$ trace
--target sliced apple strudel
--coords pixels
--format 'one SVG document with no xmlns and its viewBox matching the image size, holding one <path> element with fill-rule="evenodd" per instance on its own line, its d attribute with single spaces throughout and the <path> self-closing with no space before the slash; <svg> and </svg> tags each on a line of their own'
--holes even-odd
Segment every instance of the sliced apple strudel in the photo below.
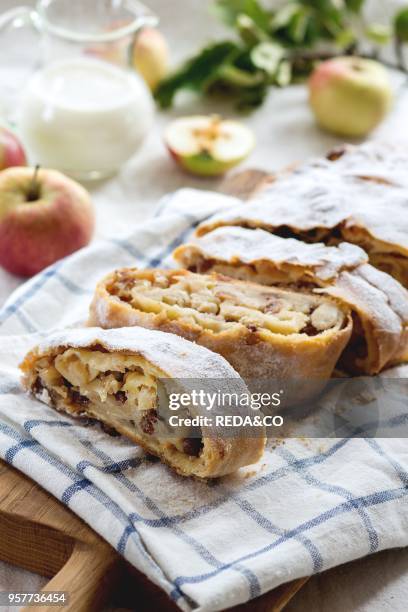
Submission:
<svg viewBox="0 0 408 612">
<path fill-rule="evenodd" d="M 278 288 L 271 288 L 218 275 L 195 274 L 185 270 L 121 269 L 107 276 L 97 287 L 91 308 L 90 323 L 106 328 L 138 325 L 174 333 L 196 342 L 222 355 L 247 382 L 256 379 L 302 379 L 305 394 L 316 392 L 316 384 L 307 389 L 305 378 L 321 381 L 329 378 L 340 355 L 350 338 L 352 326 L 349 309 L 331 298 Z"/>
<path fill-rule="evenodd" d="M 354 174 L 347 170 L 335 169 L 337 163 L 324 159 L 301 166 L 269 183 L 248 203 L 244 203 L 217 214 L 202 223 L 197 230 L 197 235 L 201 236 L 220 226 L 238 226 L 255 229 L 263 229 L 281 237 L 293 237 L 309 243 L 322 242 L 329 246 L 345 241 L 358 245 L 368 253 L 370 263 L 379 269 L 392 275 L 408 288 L 408 187 L 389 182 L 379 176 L 371 177 Z"/>
<path fill-rule="evenodd" d="M 341 367 L 351 373 L 376 374 L 387 366 L 408 359 L 408 292 L 397 280 L 367 264 L 367 254 L 357 246 L 347 243 L 341 243 L 336 247 L 328 247 L 321 243 L 309 244 L 290 238 L 284 239 L 261 230 L 251 230 L 239 227 L 221 227 L 190 244 L 182 245 L 174 251 L 176 263 L 193 272 L 216 272 L 235 278 L 271 286 L 288 286 L 308 287 L 311 292 L 331 295 L 350 307 L 353 312 L 353 333 L 341 359 Z"/>
<path fill-rule="evenodd" d="M 169 465 L 182 475 L 208 478 L 221 476 L 258 461 L 263 452 L 265 440 L 263 425 L 242 429 L 234 436 L 225 436 L 217 425 L 204 423 L 197 429 L 189 426 L 187 417 L 173 430 L 170 417 L 168 385 L 173 381 L 179 392 L 189 391 L 188 379 L 207 382 L 210 389 L 226 386 L 239 396 L 248 390 L 240 377 L 222 357 L 202 347 L 171 334 L 141 328 L 108 330 L 85 328 L 55 333 L 45 342 L 27 354 L 21 366 L 25 388 L 51 407 L 75 417 L 90 417 L 126 436 Z M 190 417 L 208 415 L 206 407 L 193 402 L 185 408 L 185 401 L 183 411 Z M 234 413 L 245 417 L 251 410 L 238 404 L 232 407 Z"/>
</svg>

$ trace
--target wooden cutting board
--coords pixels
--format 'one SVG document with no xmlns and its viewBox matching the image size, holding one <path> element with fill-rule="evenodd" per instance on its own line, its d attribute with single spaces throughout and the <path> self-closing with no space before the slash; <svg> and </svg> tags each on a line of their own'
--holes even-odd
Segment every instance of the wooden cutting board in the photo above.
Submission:
<svg viewBox="0 0 408 612">
<path fill-rule="evenodd" d="M 79 518 L 42 488 L 17 470 L 0 461 L 0 560 L 7 562 L 49 578 L 43 591 L 66 591 L 69 595 L 69 602 L 64 608 L 64 612 L 88 612 L 92 610 L 100 611 L 109 597 L 110 604 L 121 609 L 136 609 L 140 612 L 155 610 L 163 612 L 174 612 L 178 609 L 165 593 L 129 564 L 108 544 Z M 282 586 L 246 604 L 233 608 L 237 612 L 280 612 L 307 580 L 307 576 Z M 227 179 L 222 186 L 222 191 L 245 199 L 250 197 L 269 176 L 264 172 L 255 170 L 247 170 Z M 58 609 L 45 606 L 33 609 L 41 611 Z M 22 609 L 31 612 L 33 607 Z"/>
</svg>

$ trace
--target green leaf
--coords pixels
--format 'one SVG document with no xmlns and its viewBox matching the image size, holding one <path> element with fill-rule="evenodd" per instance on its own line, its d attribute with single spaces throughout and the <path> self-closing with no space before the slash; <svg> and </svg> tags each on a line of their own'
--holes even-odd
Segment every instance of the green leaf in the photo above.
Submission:
<svg viewBox="0 0 408 612">
<path fill-rule="evenodd" d="M 281 87 L 285 87 L 291 83 L 292 77 L 292 68 L 290 62 L 284 59 L 279 65 L 275 78 L 276 84 Z"/>
<path fill-rule="evenodd" d="M 251 47 L 263 41 L 267 41 L 269 37 L 264 30 L 260 29 L 252 19 L 248 15 L 244 14 L 240 14 L 237 18 L 236 25 L 238 31 L 241 38 L 245 44 Z"/>
<path fill-rule="evenodd" d="M 346 7 L 351 11 L 355 13 L 360 13 L 363 6 L 365 2 L 365 0 L 344 0 L 345 2 Z"/>
<path fill-rule="evenodd" d="M 252 62 L 256 68 L 260 69 L 270 75 L 272 75 L 276 73 L 279 63 L 284 56 L 285 52 L 282 46 L 271 42 L 263 42 L 253 48 L 250 55 Z"/>
<path fill-rule="evenodd" d="M 345 29 L 338 34 L 335 40 L 337 46 L 343 49 L 345 49 L 349 47 L 355 42 L 356 38 L 355 34 L 352 30 L 348 29 Z"/>
<path fill-rule="evenodd" d="M 245 88 L 253 87 L 263 83 L 265 79 L 263 74 L 259 72 L 249 72 L 230 64 L 226 64 L 217 71 L 217 78 L 221 80 L 226 84 L 236 87 Z"/>
<path fill-rule="evenodd" d="M 302 9 L 301 5 L 297 2 L 294 2 L 286 4 L 274 14 L 270 24 L 273 31 L 286 27 L 289 25 L 293 17 Z"/>
<path fill-rule="evenodd" d="M 155 92 L 155 98 L 162 108 L 170 107 L 177 92 L 182 89 L 204 90 L 210 81 L 216 78 L 218 71 L 223 64 L 233 61 L 239 50 L 236 44 L 231 42 L 222 42 L 211 45 L 205 48 L 198 54 L 184 64 L 179 70 L 160 82 Z"/>
<path fill-rule="evenodd" d="M 342 30 L 348 28 L 347 13 L 344 4 L 341 0 L 302 0 L 302 4 L 308 9 L 310 16 L 310 27 L 308 27 L 307 38 L 309 45 L 322 40 L 335 40 Z M 311 36 L 310 32 L 314 33 Z"/>
<path fill-rule="evenodd" d="M 404 42 L 408 42 L 408 8 L 404 8 L 396 14 L 394 21 L 394 30 L 397 37 L 400 41 Z"/>
<path fill-rule="evenodd" d="M 236 105 L 239 110 L 244 111 L 249 111 L 260 106 L 263 103 L 268 91 L 266 85 L 260 85 L 260 86 L 248 89 L 243 90 L 238 92 L 236 96 L 237 101 Z"/>
<path fill-rule="evenodd" d="M 254 23 L 260 28 L 265 31 L 269 31 L 270 15 L 261 5 L 257 0 L 217 0 L 210 6 L 210 11 L 219 19 L 227 25 L 234 28 L 236 25 L 238 16 L 244 14 L 251 18 Z"/>
<path fill-rule="evenodd" d="M 309 13 L 307 9 L 302 9 L 295 14 L 289 26 L 289 31 L 292 39 L 295 43 L 300 44 L 305 41 L 306 33 L 309 22 L 310 17 Z"/>
<path fill-rule="evenodd" d="M 366 37 L 373 42 L 377 44 L 383 45 L 388 43 L 392 36 L 392 30 L 390 26 L 379 24 L 371 24 L 366 27 L 365 32 Z"/>
</svg>

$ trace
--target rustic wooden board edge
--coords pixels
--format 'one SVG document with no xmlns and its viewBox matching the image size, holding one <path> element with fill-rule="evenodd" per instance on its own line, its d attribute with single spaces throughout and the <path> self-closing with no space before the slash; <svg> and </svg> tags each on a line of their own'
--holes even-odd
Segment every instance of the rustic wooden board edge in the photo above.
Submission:
<svg viewBox="0 0 408 612">
<path fill-rule="evenodd" d="M 0 559 L 51 579 L 42 590 L 69 591 L 69 604 L 63 609 L 67 612 L 86 612 L 95 609 L 107 598 L 117 578 L 117 569 L 122 560 L 110 546 L 78 517 L 55 498 L 20 472 L 0 460 Z M 40 611 L 53 608 L 45 606 L 35 608 Z"/>
<path fill-rule="evenodd" d="M 26 476 L 0 460 L 0 559 L 4 561 L 50 578 L 43 588 L 44 592 L 52 590 L 69 592 L 70 600 L 64 611 L 69 612 L 88 612 L 92 610 L 100 610 L 117 585 L 121 595 L 120 608 L 125 603 L 131 610 L 137 601 L 137 612 L 150 612 L 154 602 L 154 608 L 163 612 L 175 612 L 179 609 L 160 588 L 149 581 L 147 577 L 126 562 L 99 536 L 78 517 L 50 494 L 34 483 Z M 303 585 L 308 578 L 303 578 L 280 586 L 254 600 L 231 609 L 235 612 L 280 612 Z M 42 612 L 53 609 L 45 606 L 35 609 Z"/>
</svg>

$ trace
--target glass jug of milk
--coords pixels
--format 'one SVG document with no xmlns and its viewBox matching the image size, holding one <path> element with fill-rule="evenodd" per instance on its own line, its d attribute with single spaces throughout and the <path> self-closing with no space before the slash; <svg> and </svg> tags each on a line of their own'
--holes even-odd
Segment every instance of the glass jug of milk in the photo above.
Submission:
<svg viewBox="0 0 408 612">
<path fill-rule="evenodd" d="M 20 7 L 12 10 L 0 17 L 0 28 L 8 23 L 17 26 L 23 21 L 32 24 L 40 34 L 42 66 L 27 82 L 21 96 L 18 128 L 33 164 L 58 169 L 79 179 L 97 179 L 113 174 L 136 152 L 151 127 L 153 118 L 153 104 L 150 93 L 140 76 L 127 63 L 136 32 L 145 25 L 157 25 L 157 19 L 146 7 L 134 0 L 39 0 L 35 9 Z"/>
</svg>

